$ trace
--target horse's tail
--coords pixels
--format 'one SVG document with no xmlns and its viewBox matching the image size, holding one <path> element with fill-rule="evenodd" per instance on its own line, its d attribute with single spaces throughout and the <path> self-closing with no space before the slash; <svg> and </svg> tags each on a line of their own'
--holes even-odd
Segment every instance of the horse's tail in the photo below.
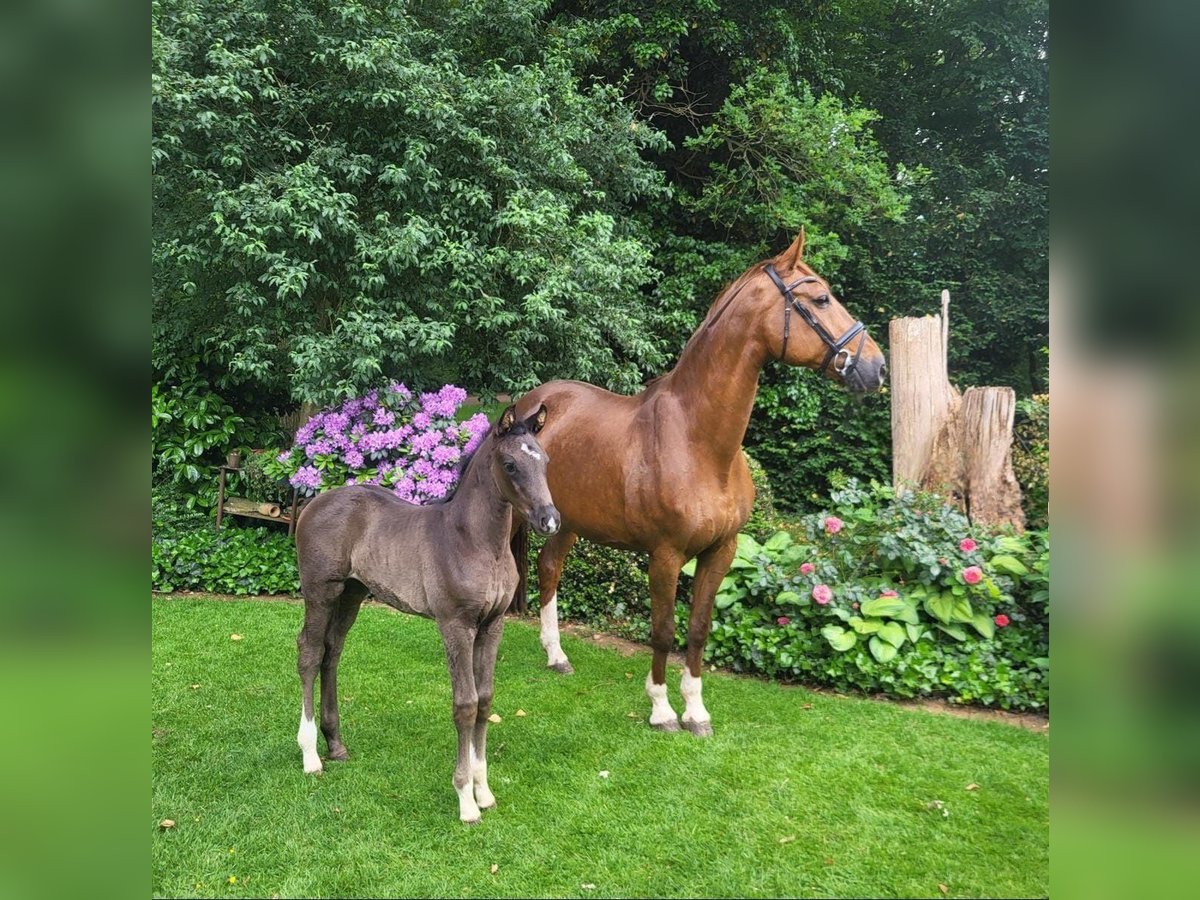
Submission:
<svg viewBox="0 0 1200 900">
<path fill-rule="evenodd" d="M 524 615 L 528 609 L 528 579 L 529 527 L 527 523 L 522 523 L 515 530 L 511 540 L 511 548 L 518 571 L 518 583 L 508 610 Z"/>
</svg>

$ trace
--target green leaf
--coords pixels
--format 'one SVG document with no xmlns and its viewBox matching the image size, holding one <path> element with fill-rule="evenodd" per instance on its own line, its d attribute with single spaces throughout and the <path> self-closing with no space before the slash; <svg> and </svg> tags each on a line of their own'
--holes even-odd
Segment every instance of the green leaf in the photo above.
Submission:
<svg viewBox="0 0 1200 900">
<path fill-rule="evenodd" d="M 886 663 L 891 661 L 897 654 L 897 648 L 889 643 L 880 639 L 878 636 L 872 636 L 868 644 L 868 648 L 877 661 L 881 663 Z"/>
<path fill-rule="evenodd" d="M 681 573 L 690 577 L 694 577 L 696 568 L 696 559 L 692 559 L 683 565 L 681 569 Z"/>
<path fill-rule="evenodd" d="M 904 608 L 901 612 L 894 615 L 894 618 L 914 626 L 920 624 L 920 618 L 915 601 L 906 600 Z"/>
<path fill-rule="evenodd" d="M 923 605 L 926 612 L 941 622 L 947 624 L 951 622 L 955 604 L 955 599 L 953 595 L 948 593 L 939 593 L 927 597 Z"/>
<path fill-rule="evenodd" d="M 737 536 L 737 544 L 736 555 L 745 558 L 753 558 L 763 552 L 763 547 L 750 535 L 740 532 Z"/>
<path fill-rule="evenodd" d="M 1013 576 L 1020 577 L 1027 575 L 1029 571 L 1027 567 L 1014 556 L 1002 554 L 994 557 L 990 560 L 990 565 L 999 572 Z"/>
<path fill-rule="evenodd" d="M 781 604 L 802 606 L 811 605 L 811 599 L 794 591 L 785 591 L 779 593 L 775 599 L 777 603 Z"/>
<path fill-rule="evenodd" d="M 937 623 L 935 627 L 959 641 L 966 641 L 966 634 L 962 626 L 957 624 L 945 624 Z"/>
<path fill-rule="evenodd" d="M 915 644 L 923 634 L 925 629 L 916 624 L 905 624 L 907 635 L 911 643 Z"/>
<path fill-rule="evenodd" d="M 894 647 L 898 648 L 902 646 L 906 639 L 905 629 L 898 623 L 894 622 L 885 622 L 879 630 L 878 635 L 882 640 L 886 641 Z"/>
<path fill-rule="evenodd" d="M 856 632 L 863 635 L 877 633 L 884 624 L 880 619 L 871 619 L 865 620 L 859 616 L 853 616 L 847 621 Z"/>
<path fill-rule="evenodd" d="M 995 630 L 995 625 L 993 619 L 984 613 L 980 612 L 975 614 L 971 620 L 971 624 L 984 638 L 989 639 L 993 638 Z"/>
<path fill-rule="evenodd" d="M 886 597 L 877 597 L 864 601 L 861 605 L 861 610 L 864 615 L 873 616 L 895 617 L 906 609 L 906 605 L 900 598 Z"/>
<path fill-rule="evenodd" d="M 793 538 L 787 531 L 779 531 L 770 537 L 763 545 L 763 549 L 770 552 L 778 552 L 787 548 L 793 544 Z"/>
<path fill-rule="evenodd" d="M 952 620 L 959 623 L 968 624 L 972 622 L 974 617 L 974 612 L 968 599 L 964 598 L 956 598 L 953 607 L 951 615 Z"/>
<path fill-rule="evenodd" d="M 847 631 L 840 626 L 834 625 L 828 625 L 822 628 L 821 633 L 829 642 L 833 649 L 843 652 L 847 651 L 856 645 L 858 639 L 856 634 Z"/>
</svg>

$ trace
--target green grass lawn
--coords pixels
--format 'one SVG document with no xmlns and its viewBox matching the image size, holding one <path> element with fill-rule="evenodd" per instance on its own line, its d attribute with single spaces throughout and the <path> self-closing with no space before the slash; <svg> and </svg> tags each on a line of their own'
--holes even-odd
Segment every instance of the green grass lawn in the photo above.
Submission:
<svg viewBox="0 0 1200 900">
<path fill-rule="evenodd" d="M 295 739 L 300 705 L 294 642 L 303 614 L 299 604 L 155 598 L 153 612 L 152 891 L 157 896 L 583 896 L 814 896 L 943 897 L 1012 897 L 1048 895 L 1048 737 L 1001 723 L 974 721 L 716 673 L 705 677 L 705 697 L 717 733 L 709 740 L 649 730 L 643 685 L 650 654 L 629 657 L 566 635 L 563 643 L 578 672 L 569 678 L 549 673 L 533 623 L 510 621 L 499 653 L 494 710 L 504 719 L 489 730 L 489 781 L 499 803 L 474 829 L 460 824 L 451 780 L 455 749 L 449 682 L 439 637 L 432 623 L 369 605 L 350 634 L 340 670 L 342 730 L 352 758 L 305 777 Z M 667 681 L 677 710 L 679 670 L 671 669 Z"/>
</svg>

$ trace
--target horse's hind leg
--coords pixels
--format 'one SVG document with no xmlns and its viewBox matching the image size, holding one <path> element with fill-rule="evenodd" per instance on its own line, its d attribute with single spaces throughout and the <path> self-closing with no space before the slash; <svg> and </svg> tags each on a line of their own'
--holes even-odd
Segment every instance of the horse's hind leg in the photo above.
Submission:
<svg viewBox="0 0 1200 900">
<path fill-rule="evenodd" d="M 574 670 L 561 647 L 558 623 L 557 602 L 557 590 L 566 556 L 577 540 L 577 535 L 564 529 L 548 538 L 538 555 L 538 569 L 541 633 L 541 642 L 547 654 L 547 667 L 562 674 L 571 674 Z"/>
<path fill-rule="evenodd" d="M 303 591 L 305 598 L 305 621 L 297 639 L 298 656 L 297 668 L 302 688 L 302 709 L 297 741 L 303 753 L 303 766 L 305 773 L 318 773 L 323 769 L 317 750 L 317 728 L 314 714 L 313 687 L 315 679 L 325 653 L 325 636 L 330 621 L 336 610 L 336 598 L 341 594 L 342 586 L 340 582 L 324 582 L 313 585 L 304 585 Z"/>
<path fill-rule="evenodd" d="M 472 777 L 476 802 L 481 810 L 494 807 L 497 803 L 488 785 L 486 751 L 488 720 L 490 714 L 494 689 L 494 674 L 497 654 L 504 626 L 504 616 L 499 616 L 480 628 L 474 646 L 474 672 L 477 697 L 477 708 L 472 745 Z"/>
<path fill-rule="evenodd" d="M 340 737 L 340 721 L 337 690 L 337 671 L 348 631 L 354 623 L 367 592 L 366 588 L 355 580 L 350 580 L 346 584 L 326 632 L 324 644 L 325 650 L 321 665 L 321 729 L 328 745 L 328 758 L 332 760 L 346 760 L 349 754 Z"/>
</svg>

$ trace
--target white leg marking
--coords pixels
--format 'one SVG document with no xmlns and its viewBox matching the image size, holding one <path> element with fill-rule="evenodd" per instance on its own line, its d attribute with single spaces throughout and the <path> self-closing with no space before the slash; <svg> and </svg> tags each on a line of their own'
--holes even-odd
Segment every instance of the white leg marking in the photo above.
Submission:
<svg viewBox="0 0 1200 900">
<path fill-rule="evenodd" d="M 318 773 L 322 771 L 322 764 L 317 751 L 317 727 L 314 719 L 305 717 L 302 709 L 297 739 L 303 756 L 303 771 L 308 774 Z"/>
<path fill-rule="evenodd" d="M 654 684 L 652 680 L 652 673 L 648 673 L 646 681 L 646 691 L 651 701 L 652 705 L 650 720 L 651 725 L 659 725 L 669 722 L 677 722 L 677 716 L 669 702 L 667 695 L 667 688 L 665 684 L 659 685 Z"/>
<path fill-rule="evenodd" d="M 568 660 L 560 645 L 560 640 L 557 610 L 556 592 L 546 603 L 542 604 L 540 613 L 541 631 L 541 643 L 547 653 L 548 661 L 548 666 L 553 666 L 568 663 Z"/>
<path fill-rule="evenodd" d="M 488 809 L 496 806 L 496 800 L 489 788 L 487 781 L 487 762 L 485 756 L 477 755 L 478 751 L 472 746 L 472 778 L 474 786 L 474 796 L 480 809 Z"/>
<path fill-rule="evenodd" d="M 681 681 L 681 693 L 685 701 L 686 707 L 682 717 L 684 722 L 704 723 L 710 721 L 710 716 L 703 703 L 702 694 L 701 678 L 691 676 L 685 666 Z"/>
<path fill-rule="evenodd" d="M 466 823 L 475 823 L 480 820 L 481 814 L 473 793 L 474 778 L 469 776 L 462 788 L 455 787 L 460 806 L 460 820 Z M 472 743 L 469 752 L 469 756 L 473 761 L 474 755 L 474 747 Z"/>
</svg>

